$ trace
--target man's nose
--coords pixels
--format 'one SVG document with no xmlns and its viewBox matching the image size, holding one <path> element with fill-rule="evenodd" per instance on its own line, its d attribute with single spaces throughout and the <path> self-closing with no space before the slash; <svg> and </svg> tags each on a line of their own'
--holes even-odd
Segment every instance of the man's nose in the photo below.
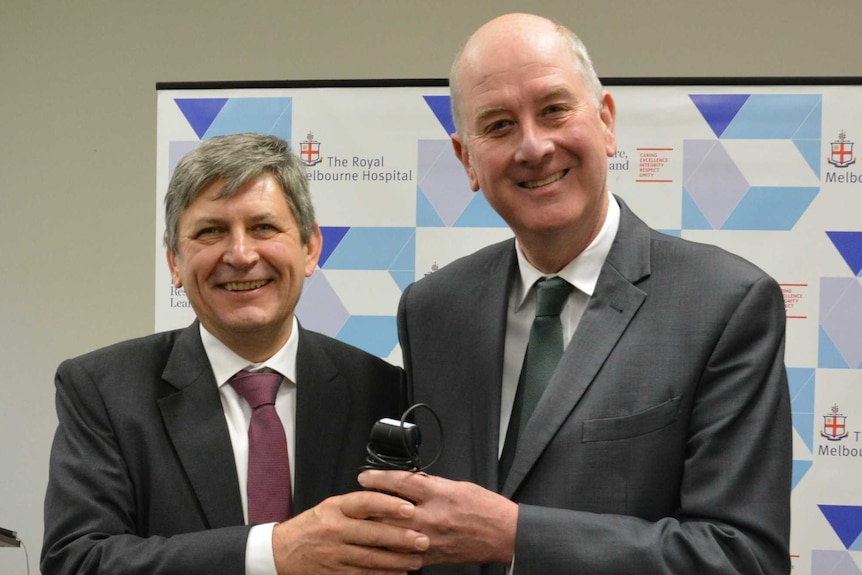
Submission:
<svg viewBox="0 0 862 575">
<path fill-rule="evenodd" d="M 550 132 L 534 123 L 521 123 L 520 140 L 515 155 L 515 160 L 520 163 L 533 164 L 540 163 L 543 159 L 552 154 L 554 147 Z"/>
<path fill-rule="evenodd" d="M 240 268 L 245 268 L 253 266 L 258 261 L 259 257 L 255 240 L 244 230 L 237 230 L 231 232 L 228 238 L 228 244 L 224 253 L 223 260 L 230 265 Z"/>
</svg>

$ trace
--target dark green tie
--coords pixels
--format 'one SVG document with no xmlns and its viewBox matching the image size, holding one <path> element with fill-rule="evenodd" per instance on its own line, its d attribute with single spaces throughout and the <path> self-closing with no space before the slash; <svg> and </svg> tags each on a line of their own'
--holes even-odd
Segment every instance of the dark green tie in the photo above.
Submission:
<svg viewBox="0 0 862 575">
<path fill-rule="evenodd" d="M 559 315 L 572 288 L 571 284 L 558 277 L 539 280 L 536 284 L 537 295 L 536 316 L 532 325 L 523 366 L 520 376 L 504 445 L 499 464 L 499 485 L 502 489 L 516 450 L 518 439 L 543 393 L 558 363 L 563 351 L 563 341 L 562 328 Z"/>
</svg>

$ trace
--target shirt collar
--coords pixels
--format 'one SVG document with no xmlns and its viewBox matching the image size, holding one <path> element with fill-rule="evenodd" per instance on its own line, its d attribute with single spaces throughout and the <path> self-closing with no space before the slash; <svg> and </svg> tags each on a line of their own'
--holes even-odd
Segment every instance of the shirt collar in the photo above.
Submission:
<svg viewBox="0 0 862 575">
<path fill-rule="evenodd" d="M 594 293 L 600 271 L 609 252 L 619 227 L 620 213 L 619 205 L 613 195 L 609 193 L 608 211 L 604 222 L 596 237 L 583 251 L 555 275 L 563 278 L 578 290 L 590 296 Z M 531 288 L 536 281 L 544 277 L 551 277 L 538 270 L 527 261 L 516 238 L 516 253 L 518 262 L 520 283 L 513 288 L 515 296 L 514 307 L 516 311 L 523 305 Z"/>
<path fill-rule="evenodd" d="M 263 362 L 257 363 L 251 362 L 238 355 L 212 334 L 200 323 L 200 331 L 201 339 L 213 371 L 217 385 L 220 387 L 239 371 L 244 369 L 253 370 L 268 368 L 281 374 L 292 382 L 296 382 L 296 359 L 298 344 L 298 322 L 294 316 L 290 337 L 287 342 L 271 357 Z"/>
</svg>

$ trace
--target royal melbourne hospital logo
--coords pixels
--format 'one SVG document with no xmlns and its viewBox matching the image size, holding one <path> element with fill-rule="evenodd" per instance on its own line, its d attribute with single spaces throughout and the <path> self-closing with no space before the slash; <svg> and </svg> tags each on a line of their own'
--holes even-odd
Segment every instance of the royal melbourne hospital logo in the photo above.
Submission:
<svg viewBox="0 0 862 575">
<path fill-rule="evenodd" d="M 823 416 L 823 428 L 820 433 L 820 435 L 830 441 L 838 441 L 843 439 L 849 435 L 846 426 L 846 416 L 840 413 L 838 405 L 834 404 L 831 410 L 831 414 Z"/>
<path fill-rule="evenodd" d="M 838 168 L 845 168 L 855 163 L 857 158 L 853 157 L 853 152 L 854 142 L 847 140 L 846 133 L 843 129 L 839 134 L 838 139 L 831 142 L 831 154 L 828 160 L 830 164 Z"/>
<path fill-rule="evenodd" d="M 302 163 L 306 166 L 313 166 L 318 164 L 324 159 L 320 154 L 320 142 L 314 140 L 314 136 L 313 132 L 309 131 L 306 140 L 300 143 L 300 158 Z"/>
</svg>

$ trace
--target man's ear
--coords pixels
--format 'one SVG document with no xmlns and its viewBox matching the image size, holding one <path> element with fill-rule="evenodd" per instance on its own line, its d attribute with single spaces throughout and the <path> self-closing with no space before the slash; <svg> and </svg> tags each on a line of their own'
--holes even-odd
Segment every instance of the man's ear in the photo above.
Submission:
<svg viewBox="0 0 862 575">
<path fill-rule="evenodd" d="M 312 229 L 306 246 L 305 277 L 310 277 L 314 272 L 322 252 L 323 240 L 321 231 L 317 222 L 315 222 Z"/>
<path fill-rule="evenodd" d="M 454 152 L 456 156 L 461 162 L 465 169 L 469 180 L 471 189 L 475 192 L 479 190 L 479 186 L 478 179 L 471 163 L 470 152 L 468 147 L 464 145 L 459 134 L 456 131 L 451 137 Z"/>
<path fill-rule="evenodd" d="M 174 287 L 178 288 L 182 288 L 182 281 L 179 272 L 179 268 L 177 262 L 177 257 L 169 247 L 166 250 L 166 257 Z"/>
<path fill-rule="evenodd" d="M 601 107 L 599 113 L 601 121 L 605 125 L 606 139 L 606 153 L 608 157 L 613 157 L 617 150 L 615 135 L 615 115 L 616 113 L 615 102 L 612 96 L 608 91 L 604 91 L 602 95 Z"/>
</svg>

